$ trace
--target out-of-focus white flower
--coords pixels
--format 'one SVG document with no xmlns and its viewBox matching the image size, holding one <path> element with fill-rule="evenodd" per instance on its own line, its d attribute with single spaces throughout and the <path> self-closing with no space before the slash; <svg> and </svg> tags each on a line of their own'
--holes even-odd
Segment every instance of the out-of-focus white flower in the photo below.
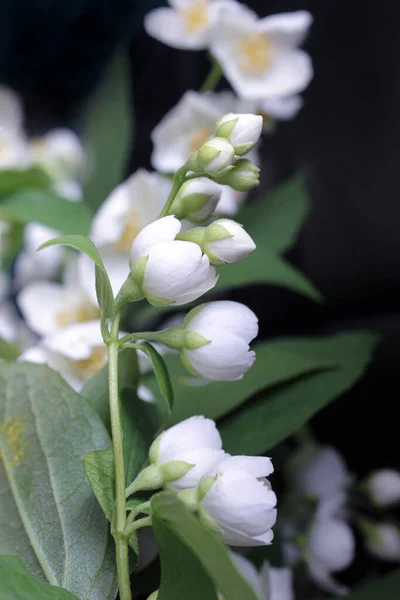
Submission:
<svg viewBox="0 0 400 600">
<path fill-rule="evenodd" d="M 209 218 L 214 211 L 221 197 L 221 187 L 209 179 L 204 177 L 201 177 L 188 181 L 183 184 L 174 200 L 169 213 L 174 215 L 179 219 L 185 218 L 194 223 L 200 223 Z"/>
<path fill-rule="evenodd" d="M 182 351 L 181 356 L 184 365 L 192 373 L 207 379 L 219 381 L 229 381 L 241 379 L 246 371 L 252 366 L 255 360 L 255 353 L 249 349 L 249 344 L 258 334 L 258 320 L 255 314 L 245 305 L 231 301 L 217 301 L 198 307 L 189 312 L 184 321 L 186 336 L 185 347 Z"/>
<path fill-rule="evenodd" d="M 50 131 L 46 134 L 40 137 L 31 138 L 29 144 L 33 162 L 43 168 L 54 181 L 66 181 L 78 179 L 82 176 L 84 169 L 85 156 L 83 147 L 78 137 L 72 130 L 65 128 L 58 128 Z"/>
<path fill-rule="evenodd" d="M 226 216 L 231 217 L 237 214 L 237 213 L 246 200 L 247 194 L 243 192 L 239 192 L 233 189 L 227 185 L 221 185 L 221 196 L 215 211 L 218 216 Z"/>
<path fill-rule="evenodd" d="M 104 367 L 107 362 L 107 348 L 101 336 L 100 321 L 95 320 L 71 325 L 45 338 L 39 343 L 22 354 L 20 360 L 28 362 L 47 364 L 53 369 L 60 373 L 63 377 L 76 391 L 80 391 L 88 379 L 93 376 Z"/>
<path fill-rule="evenodd" d="M 371 474 L 365 482 L 365 488 L 368 495 L 372 502 L 377 506 L 386 507 L 400 503 L 400 472 L 394 469 L 382 469 Z"/>
<path fill-rule="evenodd" d="M 0 305 L 0 338 L 2 338 L 8 342 L 17 344 L 22 350 L 31 346 L 35 343 L 35 338 L 29 330 L 24 322 L 21 320 L 12 304 L 8 302 L 2 302 Z"/>
<path fill-rule="evenodd" d="M 3 85 L 0 85 L 0 129 L 4 128 L 10 131 L 15 131 L 22 130 L 23 122 L 23 110 L 21 101 L 17 93 L 11 89 Z"/>
<path fill-rule="evenodd" d="M 206 228 L 204 242 L 202 246 L 203 250 L 209 258 L 212 264 L 220 264 L 236 262 L 245 258 L 256 249 L 255 243 L 243 227 L 239 224 L 229 219 L 218 219 L 212 223 Z"/>
<path fill-rule="evenodd" d="M 0 125 L 0 170 L 13 169 L 23 169 L 31 165 L 29 149 L 26 140 L 22 132 L 12 131 L 9 130 Z"/>
<path fill-rule="evenodd" d="M 81 184 L 77 181 L 73 180 L 66 180 L 64 181 L 57 181 L 53 183 L 53 188 L 56 193 L 62 197 L 74 202 L 80 202 L 83 198 L 83 192 Z"/>
<path fill-rule="evenodd" d="M 33 331 L 42 336 L 50 335 L 63 328 L 76 323 L 90 321 L 100 318 L 100 308 L 91 302 L 80 285 L 76 270 L 76 258 L 74 257 L 68 264 L 65 275 L 65 280 L 63 284 L 45 281 L 33 282 L 24 287 L 18 295 L 17 302 L 26 322 Z"/>
<path fill-rule="evenodd" d="M 177 491 L 196 487 L 203 476 L 213 470 L 216 465 L 224 458 L 225 454 L 222 448 L 222 442 L 214 421 L 207 419 L 202 416 L 193 416 L 170 428 L 160 434 L 153 443 L 149 451 L 150 466 L 144 469 L 137 477 L 133 485 L 133 490 L 152 489 L 168 484 L 169 487 Z"/>
<path fill-rule="evenodd" d="M 226 543 L 235 546 L 257 546 L 271 544 L 273 537 L 272 528 L 276 521 L 276 497 L 266 476 L 272 473 L 273 469 L 271 460 L 265 457 L 232 456 L 225 459 L 217 466 L 214 472 L 215 477 L 207 477 L 200 481 L 198 489 L 198 505 L 199 515 L 204 524 L 218 532 Z"/>
<path fill-rule="evenodd" d="M 221 17 L 218 27 L 218 34 L 214 36 L 211 42 L 211 50 L 222 66 L 226 76 L 239 96 L 250 98 L 264 99 L 270 97 L 293 95 L 304 90 L 311 80 L 313 73 L 310 57 L 298 47 L 304 39 L 312 21 L 311 15 L 305 11 L 300 11 L 275 15 L 259 19 L 255 13 L 244 5 L 237 5 L 235 10 L 225 9 L 221 12 Z"/>
<path fill-rule="evenodd" d="M 229 113 L 220 118 L 216 125 L 216 136 L 225 138 L 231 143 L 235 150 L 235 154 L 240 156 L 246 154 L 255 147 L 261 135 L 262 131 L 263 121 L 261 115 L 249 114 L 241 114 Z"/>
<path fill-rule="evenodd" d="M 203 254 L 200 247 L 192 242 L 180 241 L 175 239 L 181 228 L 180 222 L 174 216 L 167 216 L 152 223 L 139 233 L 132 244 L 131 257 L 131 265 L 132 273 L 136 283 L 145 297 L 152 305 L 185 304 L 198 298 L 215 285 L 217 280 L 215 269 L 211 267 L 207 256 Z"/>
<path fill-rule="evenodd" d="M 64 255 L 64 249 L 60 246 L 54 246 L 50 247 L 44 252 L 37 252 L 38 247 L 42 244 L 51 239 L 59 236 L 61 233 L 38 223 L 30 223 L 25 227 L 24 234 L 24 248 L 17 257 L 15 263 L 15 275 L 14 284 L 17 289 L 33 281 L 55 278 L 61 266 Z"/>
<path fill-rule="evenodd" d="M 165 203 L 171 188 L 171 182 L 165 177 L 139 169 L 109 195 L 96 214 L 93 220 L 89 237 L 96 245 L 102 258 L 109 276 L 114 293 L 116 294 L 129 274 L 129 256 L 133 241 L 139 232 L 157 218 Z M 81 253 L 78 264 L 79 274 L 81 283 L 89 297 L 96 303 L 94 266 L 92 259 Z"/>
<path fill-rule="evenodd" d="M 275 568 L 270 566 L 268 562 L 264 562 L 259 572 L 253 563 L 240 554 L 231 552 L 231 555 L 239 570 L 244 577 L 252 586 L 260 600 L 294 600 L 294 596 L 292 578 L 292 571 L 288 568 Z"/>
<path fill-rule="evenodd" d="M 162 172 L 175 172 L 194 154 L 214 132 L 216 123 L 221 116 L 230 111 L 234 110 L 236 100 L 234 95 L 230 92 L 210 93 L 202 94 L 189 90 L 182 97 L 175 107 L 169 111 L 151 133 L 151 137 L 154 147 L 151 159 L 153 167 Z"/>
<path fill-rule="evenodd" d="M 300 95 L 270 97 L 262 100 L 258 104 L 261 116 L 263 117 L 265 130 L 273 130 L 275 121 L 285 121 L 290 120 L 295 117 L 303 106 L 304 102 Z"/>
<path fill-rule="evenodd" d="M 400 563 L 400 530 L 398 526 L 390 522 L 373 523 L 372 521 L 362 520 L 361 525 L 367 550 L 376 558 L 390 562 Z"/>
<path fill-rule="evenodd" d="M 147 14 L 144 24 L 148 34 L 161 42 L 178 49 L 197 50 L 206 48 L 209 43 L 218 19 L 220 8 L 228 4 L 230 0 L 169 0 L 171 8 L 159 8 Z"/>
</svg>

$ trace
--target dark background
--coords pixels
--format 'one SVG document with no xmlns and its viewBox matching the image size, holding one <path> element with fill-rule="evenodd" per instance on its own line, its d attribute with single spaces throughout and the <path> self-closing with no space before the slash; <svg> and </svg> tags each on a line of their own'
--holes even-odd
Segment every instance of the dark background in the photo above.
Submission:
<svg viewBox="0 0 400 600">
<path fill-rule="evenodd" d="M 305 46 L 314 60 L 315 78 L 305 94 L 306 105 L 296 120 L 280 125 L 277 133 L 263 144 L 263 193 L 301 168 L 306 169 L 313 210 L 289 258 L 310 277 L 323 294 L 327 302 L 321 307 L 288 291 L 270 287 L 249 291 L 239 297 L 251 305 L 260 317 L 263 335 L 320 334 L 354 328 L 372 329 L 381 333 L 384 338 L 366 378 L 315 418 L 313 424 L 319 439 L 336 444 L 345 454 L 350 466 L 361 474 L 375 467 L 400 465 L 400 402 L 397 389 L 400 353 L 400 243 L 399 239 L 400 193 L 400 97 L 398 21 L 394 3 L 382 0 L 247 0 L 260 15 L 308 8 L 316 20 Z M 108 59 L 121 44 L 129 45 L 134 103 L 136 115 L 134 147 L 129 170 L 149 165 L 150 131 L 188 88 L 198 89 L 209 69 L 205 53 L 176 51 L 149 38 L 142 29 L 143 14 L 158 4 L 157 0 L 68 0 L 2 0 L 0 7 L 0 81 L 18 90 L 26 101 L 28 129 L 36 132 L 55 125 L 75 124 L 87 96 L 99 80 Z"/>
</svg>

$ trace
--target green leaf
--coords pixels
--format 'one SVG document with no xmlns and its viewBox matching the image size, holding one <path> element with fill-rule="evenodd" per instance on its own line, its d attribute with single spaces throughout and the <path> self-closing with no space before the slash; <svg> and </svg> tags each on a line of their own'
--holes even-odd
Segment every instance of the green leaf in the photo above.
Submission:
<svg viewBox="0 0 400 600">
<path fill-rule="evenodd" d="M 48 176 L 44 171 L 37 167 L 31 167 L 33 168 L 21 169 L 16 169 L 0 170 L 0 200 L 10 194 L 15 192 L 20 189 L 29 188 L 34 188 L 45 189 L 51 186 L 51 182 Z"/>
<path fill-rule="evenodd" d="M 98 450 L 87 453 L 83 459 L 83 463 L 86 475 L 93 491 L 107 519 L 112 522 L 113 510 L 115 499 L 115 479 L 113 449 L 110 448 L 105 450 Z"/>
<path fill-rule="evenodd" d="M 260 199 L 244 207 L 238 214 L 236 220 L 242 224 L 255 241 L 258 249 L 243 261 L 223 266 L 223 276 L 220 277 L 216 290 L 222 290 L 246 285 L 261 284 L 281 285 L 318 301 L 322 300 L 320 294 L 306 276 L 288 263 L 281 255 L 292 246 L 310 208 L 310 203 L 302 177 L 298 177 L 284 184 L 264 199 Z"/>
<path fill-rule="evenodd" d="M 90 407 L 61 377 L 46 366 L 18 363 L 5 363 L 0 366 L 0 554 L 18 554 L 30 574 L 39 580 L 62 586 L 84 600 L 114 600 L 116 591 L 114 545 L 109 533 L 109 526 L 87 481 L 83 467 L 83 457 L 87 452 L 110 447 L 110 439 L 101 421 Z"/>
<path fill-rule="evenodd" d="M 152 523 L 154 534 L 156 539 L 161 562 L 161 581 L 157 600 L 185 600 L 189 598 L 192 600 L 217 600 L 215 586 L 212 581 L 206 573 L 200 562 L 180 539 L 170 531 L 158 517 L 153 516 Z"/>
<path fill-rule="evenodd" d="M 135 343 L 135 347 L 142 350 L 149 358 L 151 360 L 154 372 L 156 378 L 163 402 L 159 402 L 160 415 L 161 421 L 164 425 L 168 424 L 170 419 L 174 398 L 168 369 L 164 360 L 154 347 L 147 342 Z"/>
<path fill-rule="evenodd" d="M 5 600 L 77 600 L 77 597 L 64 589 L 39 582 L 33 578 L 26 570 L 22 561 L 16 556 L 4 555 L 0 557 L 0 597 Z"/>
<path fill-rule="evenodd" d="M 191 378 L 182 365 L 178 355 L 169 354 L 164 357 L 171 379 L 174 383 L 174 404 L 172 416 L 172 422 L 177 423 L 193 415 L 202 414 L 210 418 L 215 419 L 228 413 L 264 389 L 295 378 L 307 373 L 334 368 L 338 363 L 326 354 L 314 352 L 312 345 L 300 339 L 289 339 L 264 342 L 255 345 L 257 360 L 241 381 L 207 383 L 202 380 Z M 153 393 L 157 395 L 157 385 L 154 377 L 150 376 L 143 381 L 149 386 Z M 197 385 L 189 386 L 189 382 Z"/>
<path fill-rule="evenodd" d="M 82 202 L 73 202 L 56 195 L 52 192 L 46 190 L 24 189 L 8 196 L 0 203 L 0 211 L 2 218 L 7 218 L 22 224 L 26 224 L 32 222 L 37 222 L 54 229 L 70 234 L 79 234 L 86 235 L 90 229 L 91 217 L 91 212 L 86 204 Z"/>
<path fill-rule="evenodd" d="M 230 556 L 227 547 L 200 523 L 198 519 L 189 512 L 173 493 L 163 492 L 153 496 L 151 501 L 152 513 L 156 523 L 155 532 L 157 537 L 157 520 L 161 522 L 172 534 L 182 542 L 200 563 L 205 572 L 212 580 L 216 589 L 222 594 L 225 600 L 257 600 L 257 595 L 246 580 L 239 573 Z M 170 553 L 169 560 L 174 560 L 174 556 Z M 164 561 L 168 560 L 168 556 L 164 556 Z M 173 600 L 181 600 L 179 596 Z M 193 587 L 197 585 L 193 580 Z M 208 600 L 208 596 L 203 600 Z M 165 561 L 162 566 L 164 569 Z"/>
<path fill-rule="evenodd" d="M 119 53 L 111 62 L 105 74 L 102 84 L 96 91 L 89 104 L 85 120 L 84 131 L 84 142 L 91 168 L 90 176 L 84 189 L 84 197 L 93 209 L 97 209 L 109 194 L 122 181 L 127 163 L 132 135 L 132 101 L 130 95 L 131 79 L 129 58 L 127 54 Z"/>
<path fill-rule="evenodd" d="M 359 589 L 345 596 L 347 600 L 398 600 L 400 596 L 400 570 L 396 570 L 396 571 L 382 578 L 365 585 Z"/>
<path fill-rule="evenodd" d="M 103 318 L 107 318 L 111 316 L 113 308 L 113 294 L 109 278 L 100 255 L 96 247 L 91 240 L 82 235 L 66 235 L 47 241 L 39 247 L 39 251 L 54 245 L 66 245 L 84 253 L 92 259 L 95 264 L 96 286 L 96 292 L 99 305 L 102 310 L 102 314 Z"/>
<path fill-rule="evenodd" d="M 298 430 L 315 414 L 335 398 L 339 396 L 352 386 L 363 374 L 370 360 L 378 339 L 373 333 L 352 332 L 339 334 L 330 338 L 317 340 L 307 339 L 298 342 L 299 348 L 311 355 L 318 356 L 339 366 L 335 369 L 307 374 L 296 380 L 260 393 L 256 397 L 225 418 L 219 425 L 224 447 L 227 452 L 238 454 L 260 454 L 268 450 Z"/>
<path fill-rule="evenodd" d="M 16 343 L 11 342 L 7 342 L 7 341 L 0 337 L 0 359 L 9 361 L 13 361 L 17 359 L 20 355 L 21 351 L 19 347 Z"/>
</svg>

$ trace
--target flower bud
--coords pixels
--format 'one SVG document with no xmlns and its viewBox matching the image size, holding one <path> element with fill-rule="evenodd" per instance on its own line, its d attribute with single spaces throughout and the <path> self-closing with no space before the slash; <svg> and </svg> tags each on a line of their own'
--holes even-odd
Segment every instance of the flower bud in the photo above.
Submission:
<svg viewBox="0 0 400 600">
<path fill-rule="evenodd" d="M 217 179 L 218 184 L 227 185 L 237 191 L 244 192 L 248 191 L 260 184 L 259 177 L 260 170 L 252 161 L 242 158 L 237 160 L 233 168 L 223 176 Z"/>
<path fill-rule="evenodd" d="M 241 379 L 246 371 L 251 367 L 255 360 L 255 353 L 250 351 L 249 344 L 256 336 L 258 332 L 258 321 L 256 316 L 249 308 L 242 304 L 230 301 L 221 301 L 203 305 L 190 311 L 184 320 L 185 334 L 184 348 L 181 352 L 181 359 L 186 369 L 193 374 L 210 380 L 221 381 L 231 381 Z"/>
<path fill-rule="evenodd" d="M 393 469 L 382 469 L 372 474 L 365 483 L 365 488 L 368 495 L 372 502 L 377 506 L 386 507 L 400 503 L 400 472 Z"/>
<path fill-rule="evenodd" d="M 170 209 L 170 214 L 174 214 L 179 219 L 186 218 L 192 222 L 199 223 L 209 218 L 214 211 L 221 195 L 221 189 L 219 185 L 211 181 L 207 177 L 202 177 L 185 182 L 180 189 Z"/>
<path fill-rule="evenodd" d="M 146 489 L 154 489 L 167 485 L 177 491 L 197 486 L 201 478 L 225 457 L 220 436 L 213 421 L 202 416 L 194 416 L 174 426 L 160 434 L 153 443 L 149 451 L 150 466 L 141 471 L 133 483 L 128 487 L 127 494 Z"/>
<path fill-rule="evenodd" d="M 230 113 L 225 115 L 217 122 L 216 129 L 216 135 L 220 137 L 225 138 L 231 143 L 234 148 L 236 155 L 245 155 L 255 146 L 259 139 L 263 128 L 263 119 L 260 115 L 248 114 L 238 114 Z"/>
<path fill-rule="evenodd" d="M 395 524 L 388 522 L 374 523 L 371 521 L 364 519 L 360 524 L 365 537 L 365 541 L 367 549 L 372 555 L 382 560 L 385 560 L 391 562 L 400 562 L 400 530 Z"/>
<path fill-rule="evenodd" d="M 229 219 L 218 219 L 208 226 L 205 231 L 204 242 L 202 246 L 203 252 L 209 257 L 211 264 L 233 263 L 247 257 L 256 247 L 255 243 L 242 226 L 234 221 Z"/>
<path fill-rule="evenodd" d="M 203 145 L 194 156 L 196 165 L 195 170 L 203 172 L 211 176 L 222 176 L 233 167 L 235 160 L 235 152 L 233 147 L 228 141 L 223 138 L 218 137 L 214 137 L 205 142 Z"/>
</svg>

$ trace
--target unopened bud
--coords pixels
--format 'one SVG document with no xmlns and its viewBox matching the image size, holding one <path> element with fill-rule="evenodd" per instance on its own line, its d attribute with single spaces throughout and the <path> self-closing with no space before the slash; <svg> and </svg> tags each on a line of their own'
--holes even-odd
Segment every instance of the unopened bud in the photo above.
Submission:
<svg viewBox="0 0 400 600">
<path fill-rule="evenodd" d="M 215 137 L 205 142 L 203 145 L 193 157 L 196 167 L 193 169 L 211 176 L 222 176 L 233 167 L 235 159 L 235 151 L 233 147 L 225 138 Z"/>
<path fill-rule="evenodd" d="M 199 223 L 209 218 L 214 211 L 221 196 L 221 189 L 218 184 L 205 177 L 200 177 L 195 179 L 185 182 L 180 189 L 173 203 L 169 212 L 180 219 L 186 218 L 192 222 Z"/>
<path fill-rule="evenodd" d="M 238 114 L 230 113 L 225 115 L 217 122 L 216 129 L 216 135 L 226 139 L 231 143 L 234 148 L 236 155 L 245 155 L 255 146 L 259 139 L 263 128 L 263 120 L 260 115 L 248 114 Z"/>
<path fill-rule="evenodd" d="M 383 507 L 391 506 L 400 503 L 400 472 L 393 469 L 382 469 L 372 474 L 365 483 L 365 488 L 368 495 L 371 500 L 375 505 Z"/>
<path fill-rule="evenodd" d="M 227 185 L 237 191 L 245 192 L 250 190 L 260 184 L 259 177 L 260 169 L 250 160 L 243 158 L 236 161 L 234 167 L 223 176 L 217 179 L 218 184 Z"/>
</svg>

